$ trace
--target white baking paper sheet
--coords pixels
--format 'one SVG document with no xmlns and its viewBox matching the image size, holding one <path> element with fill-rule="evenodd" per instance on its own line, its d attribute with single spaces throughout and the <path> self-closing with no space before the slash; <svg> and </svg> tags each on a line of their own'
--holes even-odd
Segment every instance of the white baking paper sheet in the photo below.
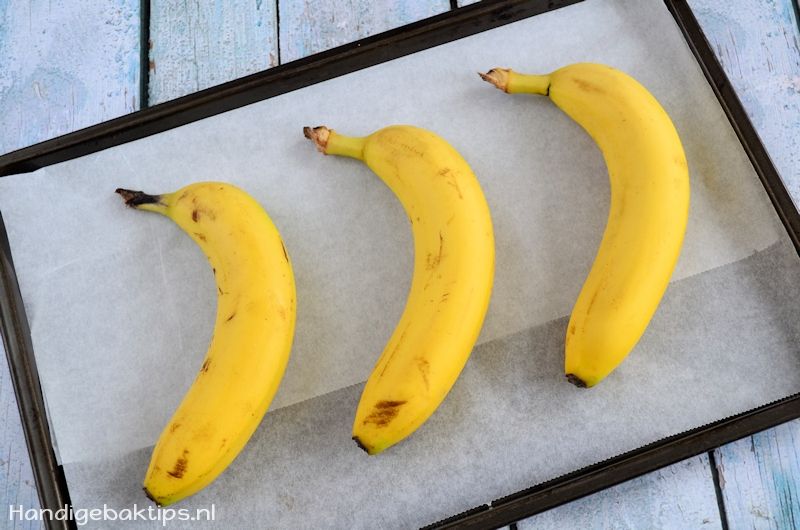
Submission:
<svg viewBox="0 0 800 530">
<path fill-rule="evenodd" d="M 295 344 L 285 378 L 262 428 L 229 472 L 189 504 L 214 502 L 230 516 L 242 501 L 241 518 L 318 526 L 336 515 L 339 525 L 371 527 L 425 523 L 665 436 L 759 405 L 800 389 L 797 348 L 798 321 L 792 296 L 800 267 L 765 193 L 693 56 L 663 3 L 589 0 L 37 172 L 0 179 L 0 200 L 31 326 L 40 376 L 73 500 L 86 504 L 143 501 L 139 489 L 149 450 L 201 365 L 212 330 L 215 308 L 214 278 L 200 250 L 166 218 L 127 209 L 112 191 L 119 186 L 159 194 L 198 180 L 225 180 L 245 188 L 263 204 L 281 231 L 294 264 L 298 291 L 298 317 Z M 348 134 L 366 134 L 391 123 L 409 123 L 431 129 L 448 139 L 473 166 L 492 210 L 497 246 L 497 272 L 492 302 L 476 353 L 448 399 L 425 427 L 385 455 L 370 459 L 350 446 L 349 431 L 360 389 L 402 312 L 412 269 L 412 239 L 406 216 L 388 189 L 362 163 L 318 154 L 301 133 L 301 126 L 324 124 Z M 579 60 L 606 63 L 631 73 L 653 92 L 672 117 L 684 143 L 692 179 L 692 204 L 685 246 L 665 302 L 629 360 L 597 388 L 582 392 L 563 381 L 563 334 L 567 316 L 591 264 L 605 224 L 609 197 L 607 173 L 600 153 L 586 134 L 543 97 L 508 96 L 480 81 L 475 73 L 498 65 L 542 73 Z"/>
<path fill-rule="evenodd" d="M 190 528 L 259 528 L 414 529 L 659 439 L 781 398 L 800 389 L 800 303 L 800 269 L 796 252 L 790 244 L 779 243 L 744 260 L 673 283 L 638 349 L 608 381 L 587 392 L 564 382 L 560 363 L 567 317 L 480 345 L 449 396 L 434 416 L 407 441 L 374 458 L 368 457 L 349 440 L 351 419 L 363 387 L 361 383 L 269 413 L 239 457 L 214 485 L 175 507 L 189 510 L 214 507 L 216 519 Z M 102 462 L 68 464 L 64 468 L 75 506 L 101 506 L 104 502 L 115 508 L 150 505 L 142 496 L 140 480 L 150 458 L 150 448 Z M 157 528 L 159 523 L 139 523 L 132 527 Z"/>
</svg>

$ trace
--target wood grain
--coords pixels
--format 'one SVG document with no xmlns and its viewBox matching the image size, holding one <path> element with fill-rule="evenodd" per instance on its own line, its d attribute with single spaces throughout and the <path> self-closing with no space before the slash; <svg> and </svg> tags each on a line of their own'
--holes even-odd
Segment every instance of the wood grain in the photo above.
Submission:
<svg viewBox="0 0 800 530">
<path fill-rule="evenodd" d="M 278 65 L 276 4 L 274 0 L 151 0 L 150 48 L 150 69 L 149 104 L 156 104 Z"/>
<path fill-rule="evenodd" d="M 52 0 L 45 2 L 0 0 L 0 132 L 0 154 L 20 148 L 131 112 L 139 108 L 139 0 Z"/>
<path fill-rule="evenodd" d="M 586 529 L 615 529 L 619 528 L 642 529 L 646 528 L 715 529 L 721 528 L 721 521 L 707 455 L 701 455 L 681 462 L 524 520 L 517 523 L 519 530 L 535 529 L 539 530 Z"/>
<path fill-rule="evenodd" d="M 800 205 L 800 33 L 791 0 L 739 0 L 729 3 L 722 0 L 689 0 L 690 4 L 754 125 L 794 198 Z"/>
<path fill-rule="evenodd" d="M 800 420 L 796 420 L 727 445 L 715 451 L 715 457 L 726 514 L 731 528 L 776 529 L 800 528 Z"/>
<path fill-rule="evenodd" d="M 332 0 L 322 2 L 318 0 L 283 0 L 279 2 L 280 25 L 279 23 L 281 59 L 282 63 L 290 61 L 343 44 L 441 13 L 450 10 L 449 0 L 432 0 L 423 2 L 416 0 L 399 0 L 395 1 L 383 0 L 372 1 L 360 0 Z"/>
<path fill-rule="evenodd" d="M 4 350 L 0 341 L 0 403 L 0 420 L 2 424 L 0 431 L 0 511 L 0 520 L 4 521 L 3 528 L 20 529 L 28 530 L 42 527 L 39 522 L 16 518 L 11 521 L 9 510 L 11 506 L 26 510 L 39 508 L 39 502 L 15 397 Z"/>
<path fill-rule="evenodd" d="M 791 0 L 738 0 L 732 7 L 718 0 L 689 0 L 693 9 L 727 74 L 796 203 L 800 203 L 800 33 Z M 726 515 L 731 528 L 778 529 L 800 527 L 800 421 L 794 421 L 719 448 L 714 452 Z"/>
<path fill-rule="evenodd" d="M 0 154 L 8 152 L 139 109 L 139 0 L 52 0 L 48 2 L 12 2 L 0 0 Z M 0 414 L 3 423 L 0 432 L 0 500 L 4 528 L 27 529 L 42 528 L 42 522 L 9 520 L 9 506 L 22 506 L 27 509 L 40 507 L 5 354 L 0 346 Z"/>
</svg>

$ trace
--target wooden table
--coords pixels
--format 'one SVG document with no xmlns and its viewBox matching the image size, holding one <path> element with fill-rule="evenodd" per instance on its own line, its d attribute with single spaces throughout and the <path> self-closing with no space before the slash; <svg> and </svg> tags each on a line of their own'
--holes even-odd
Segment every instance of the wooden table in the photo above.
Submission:
<svg viewBox="0 0 800 530">
<path fill-rule="evenodd" d="M 148 14 L 138 0 L 0 0 L 0 154 L 347 42 L 455 8 L 455 0 L 326 0 L 151 0 Z M 800 528 L 800 420 L 773 428 L 518 523 L 517 528 Z M 800 40 L 797 5 L 790 0 L 689 0 L 728 75 L 794 197 L 800 204 Z M 39 506 L 4 355 L 0 359 L 0 505 Z M 17 522 L 15 528 L 38 528 L 37 523 Z M 149 43 L 141 45 L 143 29 L 149 29 Z"/>
</svg>

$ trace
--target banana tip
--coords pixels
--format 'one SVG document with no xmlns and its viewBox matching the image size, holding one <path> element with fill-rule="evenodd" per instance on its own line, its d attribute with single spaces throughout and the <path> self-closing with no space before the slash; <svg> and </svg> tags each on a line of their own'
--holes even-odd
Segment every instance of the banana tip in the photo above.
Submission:
<svg viewBox="0 0 800 530">
<path fill-rule="evenodd" d="M 506 92 L 508 91 L 508 79 L 510 70 L 506 68 L 494 68 L 485 73 L 478 73 L 481 79 L 493 85 L 497 88 Z"/>
<path fill-rule="evenodd" d="M 364 445 L 358 437 L 359 436 L 353 436 L 352 439 L 360 449 L 361 449 L 369 455 L 372 454 L 369 449 L 369 448 Z"/>
<path fill-rule="evenodd" d="M 159 508 L 163 505 L 148 491 L 147 487 L 143 487 L 143 490 L 147 498 L 154 502 Z"/>
<path fill-rule="evenodd" d="M 574 374 L 566 374 L 566 379 L 571 383 L 576 386 L 580 388 L 588 388 L 588 386 L 584 381 Z"/>
<path fill-rule="evenodd" d="M 304 136 L 314 142 L 315 146 L 321 153 L 325 154 L 328 142 L 331 130 L 324 126 L 310 127 L 307 126 L 303 128 Z"/>
</svg>

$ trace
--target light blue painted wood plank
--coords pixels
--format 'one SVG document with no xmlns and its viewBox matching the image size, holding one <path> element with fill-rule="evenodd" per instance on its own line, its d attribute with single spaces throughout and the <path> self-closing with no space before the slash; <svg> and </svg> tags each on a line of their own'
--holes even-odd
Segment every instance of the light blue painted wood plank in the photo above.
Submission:
<svg viewBox="0 0 800 530">
<path fill-rule="evenodd" d="M 281 0 L 279 4 L 280 24 L 279 23 L 281 59 L 282 63 L 293 60 L 444 12 L 450 9 L 449 0 L 432 0 L 428 1 L 406 0 L 393 1 L 385 0 L 374 1 L 362 0 L 333 0 L 324 2 L 317 0 Z"/>
<path fill-rule="evenodd" d="M 793 196 L 796 203 L 800 205 L 800 35 L 791 0 L 689 0 L 690 4 L 753 123 Z"/>
<path fill-rule="evenodd" d="M 128 113 L 139 108 L 139 0 L 66 0 L 34 1 L 0 0 L 0 132 L 0 154 L 60 135 Z"/>
<path fill-rule="evenodd" d="M 717 465 L 726 513 L 731 529 L 745 528 L 758 530 L 800 528 L 800 419 L 724 446 L 714 452 Z"/>
<path fill-rule="evenodd" d="M 739 0 L 733 4 L 719 0 L 691 0 L 691 4 L 708 38 L 796 203 L 800 204 L 800 51 L 797 21 L 790 0 Z M 731 528 L 779 529 L 800 527 L 800 422 L 795 421 L 725 446 L 715 451 L 726 514 Z"/>
<path fill-rule="evenodd" d="M 476 3 L 481 0 L 458 0 L 458 7 L 461 7 L 475 3 Z"/>
<path fill-rule="evenodd" d="M 139 108 L 139 0 L 52 0 L 48 2 L 0 1 L 0 154 L 20 148 L 134 111 Z M 33 529 L 42 527 L 41 522 L 9 520 L 9 505 L 38 508 L 39 504 L 5 354 L 0 347 L 0 417 L 0 505 L 5 528 Z"/>
<path fill-rule="evenodd" d="M 519 530 L 608 529 L 721 529 L 721 523 L 708 456 L 704 454 L 681 462 L 532 517 L 517 523 Z"/>
<path fill-rule="evenodd" d="M 11 506 L 25 510 L 39 508 L 39 502 L 17 406 L 6 358 L 2 343 L 0 341 L 0 423 L 0 490 L 0 520 L 5 521 L 0 527 L 16 529 L 37 529 L 42 526 L 39 522 L 26 520 L 16 517 L 11 521 L 9 510 Z"/>
<path fill-rule="evenodd" d="M 151 0 L 149 103 L 156 104 L 278 65 L 276 4 L 274 0 Z"/>
</svg>

